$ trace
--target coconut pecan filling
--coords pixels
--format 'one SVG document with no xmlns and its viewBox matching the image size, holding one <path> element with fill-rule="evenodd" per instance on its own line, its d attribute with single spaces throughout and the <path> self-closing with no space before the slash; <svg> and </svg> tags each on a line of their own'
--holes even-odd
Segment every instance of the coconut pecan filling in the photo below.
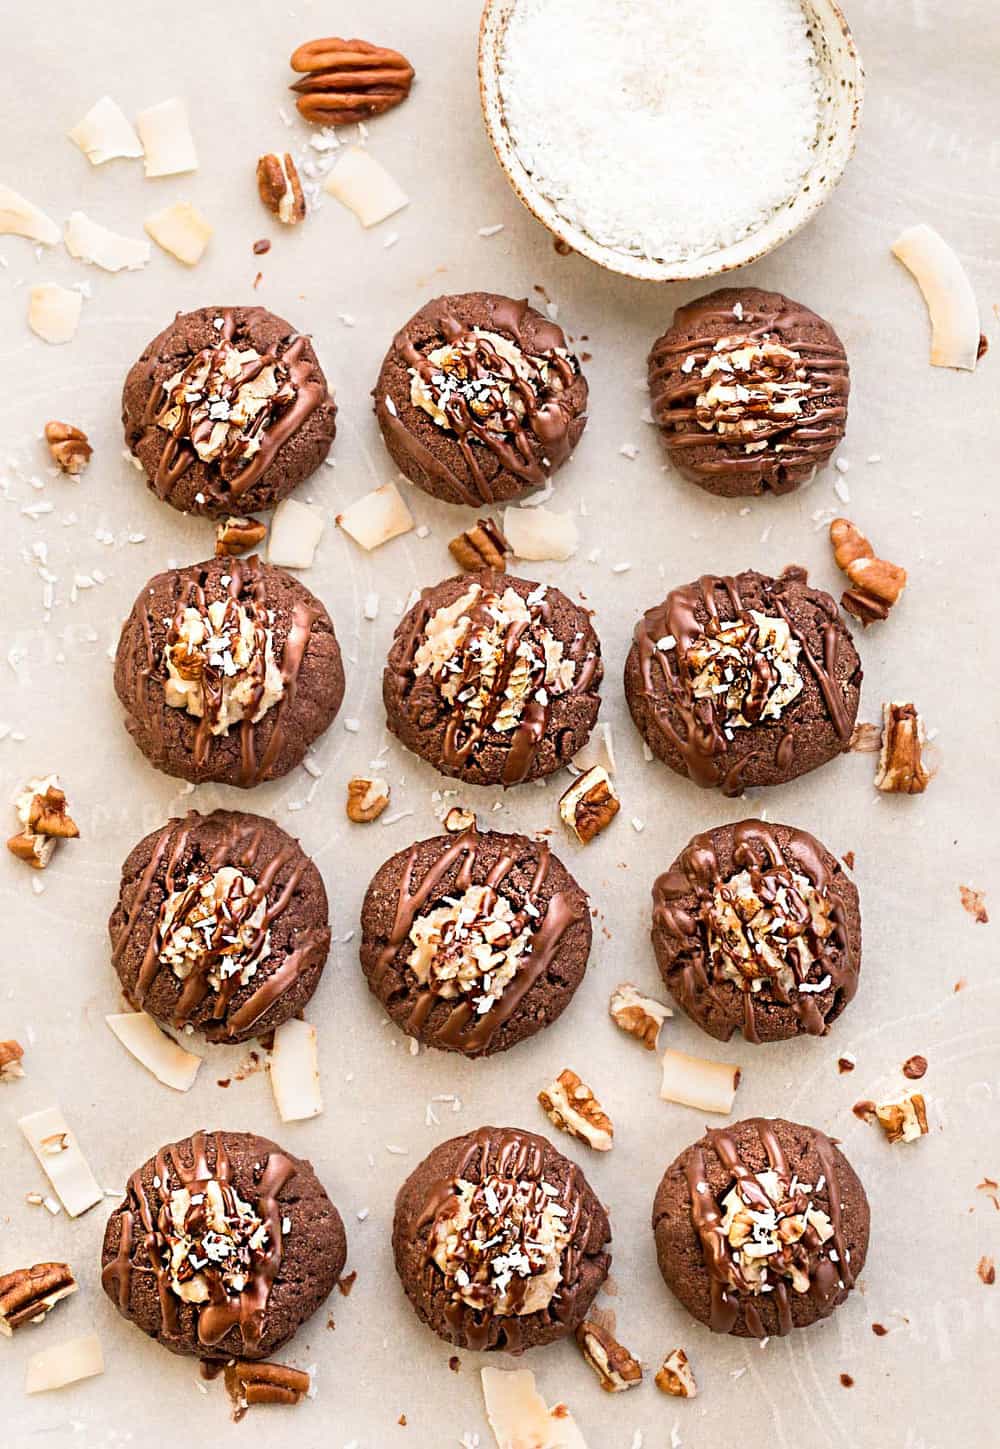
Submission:
<svg viewBox="0 0 1000 1449">
<path fill-rule="evenodd" d="M 231 866 L 189 875 L 187 886 L 168 895 L 162 904 L 158 930 L 159 947 L 158 960 L 184 982 L 196 968 L 203 973 L 214 990 L 218 990 L 224 981 L 238 974 L 241 984 L 247 984 L 270 953 L 270 932 L 267 926 L 267 898 L 256 895 L 256 881 Z"/>
<path fill-rule="evenodd" d="M 531 948 L 532 917 L 538 915 L 537 909 L 528 902 L 519 912 L 506 897 L 485 886 L 469 886 L 460 897 L 446 897 L 439 905 L 415 918 L 408 937 L 414 948 L 406 960 L 419 982 L 441 998 L 469 997 L 479 1015 L 489 1012 L 516 974 Z"/>
<path fill-rule="evenodd" d="M 164 690 L 166 704 L 208 721 L 212 735 L 225 735 L 231 726 L 247 717 L 256 723 L 284 695 L 284 681 L 274 653 L 272 613 L 229 596 L 201 607 L 187 606 L 179 616 L 169 620 L 163 663 L 167 674 Z"/>
<path fill-rule="evenodd" d="M 700 427 L 730 441 L 743 441 L 746 453 L 762 452 L 773 437 L 791 428 L 803 415 L 803 403 L 810 391 L 809 373 L 799 353 L 780 344 L 774 337 L 767 335 L 757 341 L 740 336 L 720 338 L 699 373 L 705 384 L 695 400 L 695 417 Z M 695 358 L 688 358 L 684 370 L 692 370 Z"/>
<path fill-rule="evenodd" d="M 720 976 L 740 986 L 744 991 L 759 992 L 767 986 L 776 987 L 779 995 L 785 999 L 795 991 L 818 991 L 830 984 L 829 976 L 816 983 L 806 982 L 809 972 L 834 928 L 829 897 L 801 873 L 784 866 L 745 869 L 716 885 L 707 909 L 708 944 L 714 968 Z"/>
<path fill-rule="evenodd" d="M 823 1255 L 836 1262 L 836 1250 L 823 1251 L 825 1245 L 835 1234 L 828 1214 L 813 1205 L 812 1194 L 825 1186 L 822 1176 L 815 1185 L 783 1177 L 773 1170 L 768 1170 L 738 1179 L 720 1202 L 724 1214 L 718 1227 L 726 1245 L 726 1262 L 731 1284 L 737 1291 L 757 1295 L 773 1292 L 778 1283 L 788 1280 L 796 1293 L 808 1293 L 817 1260 Z"/>
<path fill-rule="evenodd" d="M 517 431 L 526 416 L 534 414 L 547 397 L 561 393 L 579 369 L 575 359 L 563 349 L 551 349 L 539 354 L 528 353 L 505 336 L 474 327 L 455 340 L 429 352 L 418 365 L 410 368 L 411 402 L 429 415 L 438 427 L 466 432 L 468 422 L 493 434 L 508 435 Z"/>
<path fill-rule="evenodd" d="M 797 666 L 801 648 L 784 619 L 749 610 L 732 622 L 717 622 L 694 640 L 685 653 L 690 692 L 695 699 L 708 699 L 721 718 L 724 732 L 780 718 L 785 708 L 801 693 L 805 685 Z"/>
<path fill-rule="evenodd" d="M 238 349 L 226 342 L 217 347 L 203 349 L 183 368 L 163 383 L 164 404 L 156 418 L 157 425 L 175 438 L 187 440 L 203 463 L 217 463 L 224 476 L 231 476 L 255 456 L 262 446 L 262 434 L 277 411 L 291 404 L 296 392 L 287 369 L 273 357 L 262 357 L 254 348 Z"/>
<path fill-rule="evenodd" d="M 253 1206 L 242 1200 L 231 1184 L 210 1177 L 173 1190 L 160 1210 L 158 1226 L 168 1245 L 169 1259 L 166 1266 L 169 1285 L 174 1293 L 185 1302 L 200 1304 L 240 1294 L 247 1286 L 270 1245 L 268 1229 Z"/>
</svg>

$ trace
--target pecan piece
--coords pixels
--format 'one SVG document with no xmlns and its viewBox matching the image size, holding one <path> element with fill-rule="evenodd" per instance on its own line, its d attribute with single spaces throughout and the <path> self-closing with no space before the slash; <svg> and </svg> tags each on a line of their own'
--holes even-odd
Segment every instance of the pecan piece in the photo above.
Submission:
<svg viewBox="0 0 1000 1449">
<path fill-rule="evenodd" d="M 296 166 L 290 154 L 267 153 L 258 160 L 256 174 L 258 190 L 262 202 L 283 224 L 294 225 L 302 221 L 306 214 L 306 205 Z"/>
<path fill-rule="evenodd" d="M 414 76 L 414 69 L 402 53 L 362 40 L 333 37 L 309 42 L 298 47 L 291 57 L 291 68 L 305 77 L 289 87 L 297 93 L 296 106 L 306 120 L 325 125 L 345 125 L 363 121 L 388 111 L 407 98 Z"/>
<path fill-rule="evenodd" d="M 463 571 L 476 572 L 486 568 L 500 572 L 504 570 L 506 557 L 511 551 L 510 546 L 498 524 L 490 518 L 480 518 L 474 527 L 453 538 L 448 545 L 450 552 Z"/>
<path fill-rule="evenodd" d="M 73 476 L 79 475 L 86 467 L 92 455 L 93 451 L 85 432 L 73 425 L 53 420 L 45 424 L 44 435 L 53 459 L 62 471 Z"/>
<path fill-rule="evenodd" d="M 22 1064 L 25 1049 L 15 1040 L 0 1041 L 0 1083 L 9 1083 L 25 1076 Z"/>
<path fill-rule="evenodd" d="M 640 1040 L 647 1050 L 654 1051 L 657 1047 L 660 1030 L 665 1019 L 672 1015 L 670 1008 L 654 999 L 642 995 L 632 982 L 624 982 L 616 988 L 609 1001 L 609 1015 L 620 1028 Z"/>
<path fill-rule="evenodd" d="M 261 543 L 267 532 L 266 525 L 251 517 L 231 516 L 218 524 L 216 531 L 215 555 L 230 557 L 238 556 Z"/>
<path fill-rule="evenodd" d="M 311 1383 L 309 1374 L 286 1365 L 269 1362 L 249 1362 L 234 1360 L 227 1365 L 225 1371 L 225 1383 L 234 1405 L 234 1418 L 240 1419 L 250 1407 L 271 1404 L 295 1406 L 309 1391 Z"/>
<path fill-rule="evenodd" d="M 899 702 L 888 702 L 883 705 L 883 724 L 882 743 L 875 783 L 878 789 L 885 792 L 913 794 L 924 793 L 931 777 L 923 765 L 922 750 L 927 738 L 923 722 L 913 703 Z"/>
<path fill-rule="evenodd" d="M 570 1069 L 564 1069 L 557 1078 L 538 1094 L 538 1101 L 555 1126 L 584 1142 L 596 1151 L 609 1151 L 613 1144 L 613 1125 L 590 1087 L 583 1083 L 578 1075 Z"/>
<path fill-rule="evenodd" d="M 686 1352 L 681 1348 L 675 1348 L 665 1359 L 660 1369 L 655 1376 L 654 1382 L 664 1392 L 673 1396 L 694 1398 L 698 1394 L 697 1385 Z"/>
<path fill-rule="evenodd" d="M 65 795 L 55 774 L 29 781 L 14 801 L 21 831 L 7 840 L 7 847 L 10 852 L 36 869 L 44 869 L 48 864 L 59 840 L 79 837 L 79 829 L 68 814 Z"/>
<path fill-rule="evenodd" d="M 609 825 L 620 809 L 620 802 L 606 770 L 600 766 L 594 766 L 575 781 L 559 800 L 559 813 L 564 822 L 573 832 L 581 844 L 587 844 Z"/>
<path fill-rule="evenodd" d="M 855 1115 L 861 1115 L 859 1108 L 864 1107 L 872 1109 L 863 1119 L 871 1121 L 874 1116 L 891 1144 L 914 1141 L 927 1134 L 929 1130 L 924 1097 L 917 1092 L 881 1104 L 859 1103 L 854 1107 Z"/>
<path fill-rule="evenodd" d="M 0 1276 L 0 1333 L 10 1337 L 16 1329 L 30 1322 L 40 1322 L 57 1302 L 75 1292 L 78 1286 L 68 1265 L 64 1263 L 45 1262 Z"/>
<path fill-rule="evenodd" d="M 349 819 L 356 823 L 369 823 L 380 816 L 389 803 L 390 789 L 385 780 L 354 777 L 348 783 L 346 812 Z"/>
<path fill-rule="evenodd" d="M 906 569 L 876 557 L 870 542 L 850 520 L 838 518 L 831 522 L 829 532 L 836 562 L 854 587 L 842 595 L 842 606 L 865 627 L 877 620 L 884 620 L 906 586 L 907 578 Z"/>
<path fill-rule="evenodd" d="M 586 1361 L 597 1375 L 601 1388 L 607 1393 L 619 1393 L 635 1387 L 642 1381 L 642 1369 L 640 1364 L 622 1344 L 604 1327 L 593 1319 L 586 1319 L 576 1329 L 576 1339 Z"/>
<path fill-rule="evenodd" d="M 476 823 L 476 813 L 466 807 L 453 806 L 444 817 L 443 823 L 445 830 L 449 833 L 459 834 L 474 827 Z"/>
</svg>

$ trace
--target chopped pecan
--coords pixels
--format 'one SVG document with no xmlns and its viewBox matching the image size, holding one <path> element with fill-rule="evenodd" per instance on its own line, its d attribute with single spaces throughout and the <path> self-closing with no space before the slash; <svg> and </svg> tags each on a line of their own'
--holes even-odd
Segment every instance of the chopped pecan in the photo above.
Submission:
<svg viewBox="0 0 1000 1449">
<path fill-rule="evenodd" d="M 905 588 L 907 580 L 906 569 L 876 557 L 871 543 L 851 521 L 838 517 L 830 525 L 830 537 L 834 550 L 835 560 L 854 587 L 842 594 L 842 606 L 866 627 L 876 620 L 885 619 Z"/>
<path fill-rule="evenodd" d="M 348 818 L 355 823 L 369 823 L 379 817 L 388 805 L 391 791 L 385 780 L 354 777 L 348 783 L 346 811 Z"/>
<path fill-rule="evenodd" d="M 991 1286 L 996 1282 L 996 1271 L 994 1259 L 990 1256 L 984 1255 L 979 1261 L 977 1268 L 978 1275 L 984 1285 Z"/>
<path fill-rule="evenodd" d="M 990 919 L 985 902 L 985 891 L 964 885 L 960 885 L 959 890 L 961 902 L 964 910 L 973 917 L 976 923 L 983 924 L 988 924 Z"/>
<path fill-rule="evenodd" d="M 555 1126 L 584 1142 L 597 1151 L 607 1151 L 613 1146 L 613 1124 L 589 1086 L 582 1082 L 578 1075 L 570 1069 L 566 1069 L 548 1086 L 538 1093 L 538 1101 Z"/>
<path fill-rule="evenodd" d="M 609 1001 L 609 1015 L 622 1030 L 636 1037 L 650 1051 L 656 1050 L 660 1030 L 665 1019 L 672 1014 L 670 1008 L 654 999 L 642 995 L 633 983 L 625 982 L 616 987 Z"/>
<path fill-rule="evenodd" d="M 56 783 L 49 783 L 43 793 L 32 794 L 25 827 L 33 833 L 52 838 L 79 838 L 79 829 L 68 814 L 65 793 Z"/>
<path fill-rule="evenodd" d="M 79 837 L 79 829 L 68 814 L 65 795 L 55 774 L 29 781 L 15 800 L 15 808 L 22 828 L 19 833 L 7 839 L 7 847 L 10 852 L 36 869 L 44 869 L 48 864 L 59 840 Z"/>
<path fill-rule="evenodd" d="M 931 777 L 923 765 L 922 752 L 927 735 L 922 720 L 913 703 L 897 702 L 884 703 L 882 744 L 875 780 L 876 787 L 883 792 L 913 794 L 924 793 Z"/>
<path fill-rule="evenodd" d="M 916 1080 L 921 1078 L 926 1074 L 928 1067 L 927 1059 L 923 1055 L 915 1054 L 910 1057 L 903 1063 L 902 1070 L 904 1076 L 911 1080 Z"/>
<path fill-rule="evenodd" d="M 510 546 L 498 524 L 490 518 L 480 518 L 474 527 L 453 538 L 448 545 L 450 552 L 463 571 L 475 572 L 485 568 L 503 572 L 506 557 L 511 551 Z"/>
<path fill-rule="evenodd" d="M 0 1082 L 9 1083 L 24 1076 L 24 1070 L 21 1064 L 24 1056 L 24 1048 L 15 1040 L 0 1041 Z"/>
<path fill-rule="evenodd" d="M 79 475 L 86 467 L 92 455 L 93 451 L 85 432 L 71 424 L 53 420 L 46 423 L 44 433 L 52 458 L 63 472 L 73 476 Z"/>
<path fill-rule="evenodd" d="M 9 1337 L 18 1328 L 29 1322 L 40 1322 L 57 1302 L 75 1292 L 78 1286 L 68 1265 L 63 1263 L 45 1262 L 0 1276 L 0 1332 Z"/>
<path fill-rule="evenodd" d="M 236 1417 L 240 1417 L 251 1407 L 261 1405 L 296 1405 L 309 1391 L 311 1382 L 309 1374 L 286 1365 L 269 1362 L 249 1362 L 233 1360 L 225 1368 L 226 1386 L 234 1405 Z"/>
<path fill-rule="evenodd" d="M 576 1329 L 576 1339 L 586 1361 L 597 1374 L 601 1389 L 610 1393 L 622 1392 L 637 1386 L 642 1381 L 642 1369 L 640 1364 L 622 1344 L 603 1326 L 594 1319 L 586 1319 Z"/>
<path fill-rule="evenodd" d="M 283 224 L 294 225 L 302 221 L 306 214 L 306 205 L 296 166 L 290 154 L 267 153 L 258 160 L 256 173 L 258 190 L 262 202 Z"/>
<path fill-rule="evenodd" d="M 476 816 L 474 811 L 465 807 L 454 806 L 447 812 L 443 822 L 445 830 L 450 833 L 461 833 L 476 826 Z"/>
<path fill-rule="evenodd" d="M 560 816 L 582 844 L 587 844 L 608 826 L 620 809 L 620 802 L 606 770 L 600 766 L 595 766 L 577 778 L 559 800 Z"/>
<path fill-rule="evenodd" d="M 657 1386 L 664 1392 L 673 1396 L 693 1398 L 697 1396 L 698 1388 L 686 1352 L 681 1348 L 675 1348 L 665 1359 L 654 1380 Z"/>
<path fill-rule="evenodd" d="M 305 77 L 290 86 L 297 94 L 296 107 L 306 120 L 325 125 L 345 125 L 363 121 L 392 109 L 408 96 L 414 76 L 414 69 L 402 53 L 362 40 L 333 37 L 309 42 L 298 47 L 291 57 L 291 68 Z"/>
<path fill-rule="evenodd" d="M 266 525 L 251 517 L 231 516 L 218 524 L 216 531 L 215 555 L 231 557 L 240 555 L 260 544 L 266 535 Z"/>
<path fill-rule="evenodd" d="M 877 1104 L 857 1104 L 854 1110 L 857 1115 L 860 1105 L 872 1106 L 874 1117 L 882 1128 L 890 1144 L 914 1141 L 929 1131 L 924 1097 L 918 1093 L 909 1095 L 903 1095 L 895 1100 Z M 867 1120 L 871 1121 L 871 1114 L 867 1114 Z"/>
</svg>

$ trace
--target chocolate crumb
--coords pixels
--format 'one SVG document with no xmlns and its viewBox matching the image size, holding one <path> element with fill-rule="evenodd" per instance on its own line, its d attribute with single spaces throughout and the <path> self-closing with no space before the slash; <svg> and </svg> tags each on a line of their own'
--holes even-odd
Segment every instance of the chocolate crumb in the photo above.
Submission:
<svg viewBox="0 0 1000 1449">
<path fill-rule="evenodd" d="M 451 1371 L 456 1373 L 460 1371 L 461 1365 L 461 1359 L 456 1355 L 452 1355 L 448 1361 L 448 1365 Z"/>
<path fill-rule="evenodd" d="M 855 1062 L 849 1058 L 841 1056 L 838 1060 L 838 1069 L 841 1074 L 845 1074 L 851 1072 L 855 1069 Z"/>
<path fill-rule="evenodd" d="M 902 1065 L 902 1072 L 908 1079 L 915 1080 L 923 1077 L 928 1069 L 927 1059 L 921 1055 L 913 1055 Z"/>
<path fill-rule="evenodd" d="M 261 238 L 254 242 L 252 249 L 254 255 L 262 255 L 267 253 L 271 247 L 271 243 L 269 239 L 265 238 Z"/>
<path fill-rule="evenodd" d="M 228 1088 L 231 1084 L 231 1078 L 223 1078 L 217 1080 L 217 1085 L 221 1088 Z"/>
<path fill-rule="evenodd" d="M 874 1322 L 871 1326 L 874 1334 L 879 1337 L 886 1336 L 889 1331 L 884 1325 L 878 1322 Z"/>
<path fill-rule="evenodd" d="M 978 924 L 989 924 L 989 916 L 985 904 L 985 892 L 965 885 L 960 885 L 959 890 L 962 905 L 966 912 L 972 916 Z"/>
<path fill-rule="evenodd" d="M 842 858 L 848 869 L 853 871 L 855 864 L 855 854 L 852 849 L 846 852 L 845 852 Z"/>
<path fill-rule="evenodd" d="M 353 1270 L 350 1274 L 343 1275 L 338 1282 L 338 1287 L 341 1294 L 345 1297 L 349 1296 L 355 1284 L 357 1277 L 357 1270 Z"/>
<path fill-rule="evenodd" d="M 980 333 L 979 341 L 977 349 L 977 361 L 981 360 L 986 354 L 989 348 L 989 341 L 985 333 Z"/>
<path fill-rule="evenodd" d="M 571 255 L 574 249 L 569 244 L 559 237 L 555 237 L 553 241 L 554 250 L 561 256 L 566 256 Z"/>
<path fill-rule="evenodd" d="M 845 1388 L 850 1388 L 854 1386 L 854 1380 L 848 1373 L 840 1373 L 840 1383 Z"/>
<path fill-rule="evenodd" d="M 994 1260 L 992 1257 L 984 1255 L 980 1260 L 977 1267 L 978 1276 L 985 1285 L 990 1286 L 994 1284 L 996 1280 L 996 1270 Z"/>
</svg>

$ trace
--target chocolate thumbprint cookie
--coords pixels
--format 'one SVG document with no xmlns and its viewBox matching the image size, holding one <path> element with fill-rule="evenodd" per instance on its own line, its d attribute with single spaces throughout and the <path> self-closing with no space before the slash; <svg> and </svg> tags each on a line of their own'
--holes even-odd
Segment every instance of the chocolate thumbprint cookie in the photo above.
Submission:
<svg viewBox="0 0 1000 1449">
<path fill-rule="evenodd" d="M 561 328 L 523 301 L 479 292 L 437 298 L 424 306 L 395 337 L 385 359 L 373 394 L 376 415 L 389 453 L 402 474 L 430 494 L 446 502 L 475 506 L 510 500 L 543 486 L 572 453 L 586 425 L 587 382 Z"/>
<path fill-rule="evenodd" d="M 335 434 L 336 407 L 310 341 L 287 322 L 260 307 L 209 308 L 178 315 L 147 347 L 126 377 L 123 394 L 123 422 L 127 447 L 143 467 L 151 490 L 180 511 L 222 516 L 272 508 L 323 463 Z"/>
<path fill-rule="evenodd" d="M 653 1207 L 652 1222 L 660 1271 L 668 1287 L 695 1318 L 717 1332 L 761 1339 L 807 1326 L 831 1314 L 847 1297 L 863 1270 L 869 1241 L 870 1213 L 864 1188 L 842 1152 L 820 1130 L 783 1120 L 755 1118 L 708 1131 L 673 1162 L 659 1184 Z"/>
<path fill-rule="evenodd" d="M 163 1148 L 129 1177 L 125 1198 L 108 1220 L 102 1251 L 102 1285 L 123 1316 L 171 1351 L 217 1361 L 267 1358 L 285 1343 L 324 1301 L 338 1280 L 347 1258 L 343 1221 L 309 1164 L 253 1133 L 201 1132 Z"/>
<path fill-rule="evenodd" d="M 471 830 L 421 841 L 387 861 L 371 881 L 362 910 L 361 964 L 371 990 L 402 1029 L 424 1043 L 473 1057 L 501 1052 L 548 1026 L 567 1006 L 585 973 L 593 933 L 587 895 L 547 846 L 523 836 Z"/>
<path fill-rule="evenodd" d="M 397 1196 L 392 1238 L 396 1267 L 405 1291 L 420 1319 L 447 1342 L 476 1351 L 504 1349 L 515 1353 L 571 1335 L 585 1317 L 610 1268 L 610 1228 L 607 1214 L 580 1170 L 540 1135 L 515 1128 L 484 1127 L 437 1146 L 404 1183 Z"/>
<path fill-rule="evenodd" d="M 109 922 L 113 962 L 127 1000 L 170 1028 L 200 1030 L 212 1042 L 238 1042 L 266 1034 L 302 1010 L 316 989 L 329 949 L 331 936 L 326 893 L 319 871 L 297 843 L 273 822 L 255 815 L 219 810 L 205 817 L 195 812 L 173 820 L 140 841 L 124 861 L 119 899 Z"/>
<path fill-rule="evenodd" d="M 736 497 L 793 491 L 827 461 L 845 434 L 849 388 L 849 368 L 843 345 L 830 324 L 806 307 L 777 293 L 748 288 L 725 288 L 679 307 L 667 332 L 654 343 L 647 366 L 653 416 L 662 433 L 672 463 L 682 475 L 716 496 Z"/>
<path fill-rule="evenodd" d="M 780 824 L 747 819 L 696 835 L 654 885 L 652 939 L 663 980 L 680 1007 L 710 1036 L 727 1041 L 737 1029 L 752 1043 L 781 1040 L 803 1033 L 822 1036 L 856 993 L 861 963 L 861 923 L 857 889 L 835 857 L 811 834 Z"/>
<path fill-rule="evenodd" d="M 144 587 L 123 627 L 115 662 L 115 689 L 126 712 L 126 726 L 141 751 L 157 769 L 196 783 L 216 781 L 246 788 L 284 775 L 301 762 L 309 746 L 332 723 L 344 696 L 344 675 L 340 651 L 329 615 L 318 599 L 287 573 L 252 556 L 246 559 L 221 558 L 155 575 Z"/>
<path fill-rule="evenodd" d="M 567 763 L 586 743 L 597 719 L 603 673 L 600 645 L 588 613 L 557 589 L 486 570 L 456 577 L 424 590 L 396 630 L 382 682 L 388 725 L 404 744 L 443 773 L 476 784 L 510 786 L 553 773 Z"/>
<path fill-rule="evenodd" d="M 671 591 L 663 603 L 647 611 L 636 627 L 625 670 L 625 692 L 634 721 L 655 756 L 696 783 L 735 797 L 749 787 L 782 783 L 821 766 L 848 749 L 859 705 L 862 668 L 851 637 L 830 594 L 808 586 L 805 570 L 789 566 L 777 579 L 752 571 L 725 577 L 710 575 Z"/>
</svg>

